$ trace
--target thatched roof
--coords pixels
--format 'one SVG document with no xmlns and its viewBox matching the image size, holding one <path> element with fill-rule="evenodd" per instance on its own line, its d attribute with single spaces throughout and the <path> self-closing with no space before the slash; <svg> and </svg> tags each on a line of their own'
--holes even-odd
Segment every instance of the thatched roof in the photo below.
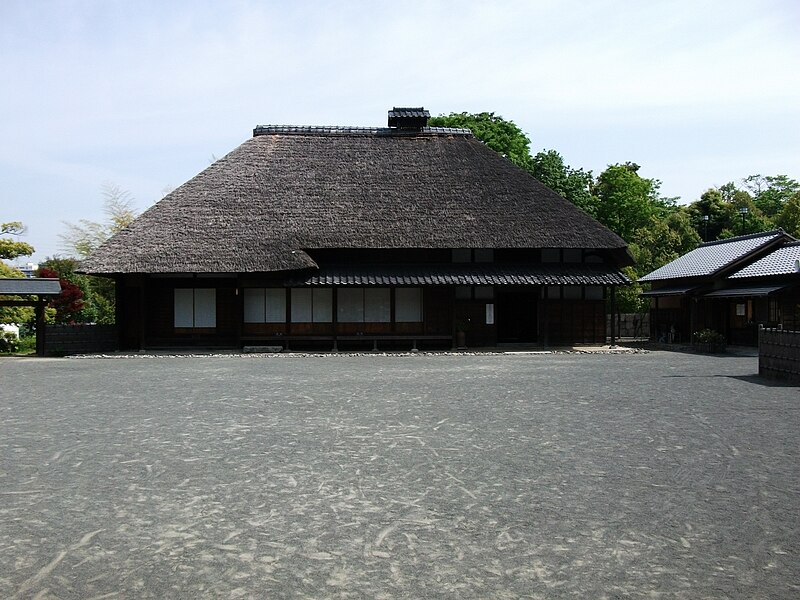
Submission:
<svg viewBox="0 0 800 600">
<path fill-rule="evenodd" d="M 200 273 L 284 271 L 317 266 L 304 250 L 337 248 L 559 248 L 613 249 L 623 253 L 626 245 L 622 239 L 472 136 L 467 130 L 438 128 L 413 129 L 267 126 L 256 128 L 253 137 L 164 198 L 96 251 L 82 266 L 83 271 L 97 274 L 180 272 Z"/>
</svg>

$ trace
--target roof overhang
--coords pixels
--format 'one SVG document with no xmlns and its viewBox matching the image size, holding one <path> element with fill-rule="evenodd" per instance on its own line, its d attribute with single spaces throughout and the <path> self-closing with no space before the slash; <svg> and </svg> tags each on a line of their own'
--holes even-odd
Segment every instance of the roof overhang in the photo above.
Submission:
<svg viewBox="0 0 800 600">
<path fill-rule="evenodd" d="M 733 298 L 756 297 L 764 297 L 783 290 L 789 286 L 787 284 L 774 286 L 762 286 L 744 287 L 716 290 L 705 294 L 705 297 L 714 298 Z"/>
<path fill-rule="evenodd" d="M 528 265 L 478 264 L 463 264 L 433 265 L 382 265 L 326 267 L 319 270 L 294 276 L 287 281 L 288 286 L 403 286 L 460 285 L 468 286 L 479 285 L 578 285 L 607 286 L 626 285 L 631 281 L 618 270 L 612 267 L 600 265 Z"/>
<path fill-rule="evenodd" d="M 640 293 L 640 296 L 647 297 L 681 296 L 686 295 L 698 289 L 701 286 L 695 285 L 690 286 L 668 287 L 650 290 Z"/>
<path fill-rule="evenodd" d="M 0 295 L 12 295 L 19 296 L 24 295 L 53 296 L 61 294 L 61 288 L 59 279 L 53 278 L 0 278 Z"/>
</svg>

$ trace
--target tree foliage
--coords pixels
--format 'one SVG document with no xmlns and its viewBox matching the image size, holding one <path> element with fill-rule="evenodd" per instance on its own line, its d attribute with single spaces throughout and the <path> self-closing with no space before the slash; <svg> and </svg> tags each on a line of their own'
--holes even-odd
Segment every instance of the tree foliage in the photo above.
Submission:
<svg viewBox="0 0 800 600">
<path fill-rule="evenodd" d="M 764 216 L 773 219 L 780 213 L 784 204 L 800 191 L 800 183 L 784 175 L 766 176 L 757 174 L 746 177 L 742 181 L 743 185 L 753 199 L 754 204 Z"/>
<path fill-rule="evenodd" d="M 530 140 L 520 128 L 513 122 L 491 112 L 483 112 L 474 114 L 463 112 L 429 118 L 429 126 L 442 127 L 463 128 L 470 129 L 475 136 L 489 147 L 507 158 L 516 165 L 528 170 L 530 166 Z"/>
<path fill-rule="evenodd" d="M 656 180 L 641 177 L 638 173 L 639 165 L 627 161 L 627 163 L 611 165 L 599 175 L 592 189 L 595 204 L 593 214 L 598 220 L 630 243 L 636 231 L 648 225 L 653 217 L 664 216 L 670 204 L 657 194 L 661 183 Z"/>
<path fill-rule="evenodd" d="M 529 170 L 534 177 L 589 214 L 593 214 L 595 209 L 595 202 L 591 192 L 593 184 L 592 172 L 581 169 L 574 169 L 564 163 L 562 156 L 554 150 L 542 150 L 532 157 Z"/>
<path fill-rule="evenodd" d="M 39 277 L 50 278 L 58 278 L 61 288 L 61 293 L 49 302 L 49 306 L 55 309 L 55 323 L 62 324 L 68 324 L 82 322 L 81 314 L 84 304 L 83 298 L 84 294 L 78 285 L 62 277 L 55 271 L 46 267 L 40 267 L 38 274 Z"/>
<path fill-rule="evenodd" d="M 19 306 L 12 306 L 8 307 L 0 307 L 0 323 L 20 324 L 33 322 L 35 318 L 33 307 Z M 15 269 L 0 261 L 0 277 L 7 278 L 23 278 L 24 274 L 17 269 Z M 0 298 L 7 299 L 21 299 L 16 297 L 0 296 Z"/>
<path fill-rule="evenodd" d="M 12 260 L 21 256 L 27 256 L 33 254 L 35 250 L 31 245 L 24 242 L 19 241 L 7 236 L 17 236 L 22 235 L 25 231 L 23 224 L 17 221 L 1 223 L 0 224 L 0 242 L 0 259 Z"/>
<path fill-rule="evenodd" d="M 75 273 L 79 262 L 72 258 L 48 258 L 40 265 L 38 273 L 43 277 L 59 277 L 62 288 L 62 294 L 52 306 L 57 309 L 56 322 L 63 323 L 75 322 L 86 323 L 113 324 L 115 315 L 114 298 L 114 282 L 108 279 Z M 80 299 L 80 304 L 74 301 Z"/>
<path fill-rule="evenodd" d="M 103 243 L 113 235 L 126 227 L 136 218 L 137 214 L 133 206 L 134 200 L 130 193 L 114 184 L 107 183 L 103 185 L 102 192 L 104 199 L 103 210 L 107 220 L 100 222 L 82 219 L 75 223 L 64 223 L 67 229 L 67 233 L 60 235 L 62 248 L 68 255 L 80 258 L 86 258 Z"/>
<path fill-rule="evenodd" d="M 103 199 L 103 210 L 106 218 L 102 223 L 83 219 L 75 223 L 65 223 L 68 232 L 61 235 L 62 249 L 69 254 L 67 258 L 52 257 L 40 265 L 57 273 L 62 280 L 78 287 L 82 294 L 82 304 L 79 310 L 63 310 L 61 314 L 69 314 L 71 319 L 81 322 L 108 324 L 114 323 L 115 313 L 115 292 L 114 283 L 111 279 L 83 275 L 75 273 L 78 261 L 88 256 L 113 235 L 128 226 L 136 218 L 137 213 L 133 206 L 133 199 L 130 193 L 113 184 L 105 183 L 102 189 Z"/>
<path fill-rule="evenodd" d="M 789 234 L 800 239 L 800 192 L 797 192 L 787 201 L 783 205 L 781 210 L 776 219 L 776 224 Z"/>
</svg>

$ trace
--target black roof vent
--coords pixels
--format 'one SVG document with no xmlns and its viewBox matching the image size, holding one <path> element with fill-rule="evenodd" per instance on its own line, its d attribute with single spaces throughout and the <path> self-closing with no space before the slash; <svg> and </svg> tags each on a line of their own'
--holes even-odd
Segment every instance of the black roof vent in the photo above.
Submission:
<svg viewBox="0 0 800 600">
<path fill-rule="evenodd" d="M 415 108 L 403 107 L 395 107 L 388 112 L 388 125 L 390 128 L 403 129 L 421 129 L 427 126 L 428 120 L 430 117 L 430 113 L 422 107 Z"/>
</svg>

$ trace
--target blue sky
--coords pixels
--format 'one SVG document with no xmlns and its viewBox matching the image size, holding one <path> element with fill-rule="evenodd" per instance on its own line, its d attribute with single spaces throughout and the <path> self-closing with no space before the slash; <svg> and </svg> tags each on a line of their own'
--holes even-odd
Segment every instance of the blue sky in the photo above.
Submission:
<svg viewBox="0 0 800 600">
<path fill-rule="evenodd" d="M 517 123 L 532 139 L 532 150 L 556 149 L 570 165 L 599 173 L 609 164 L 632 161 L 642 165 L 641 175 L 662 180 L 662 193 L 691 203 L 706 189 L 753 174 L 800 176 L 800 4 L 795 0 L 730 0 L 618 1 L 594 0 L 343 2 L 84 0 L 2 0 L 0 8 L 0 222 L 21 221 L 29 228 L 23 239 L 36 247 L 36 260 L 62 252 L 60 239 L 65 221 L 102 220 L 102 184 L 110 182 L 131 193 L 141 211 L 247 139 L 256 124 L 384 125 L 391 106 L 425 106 L 433 113 L 492 111 Z"/>
</svg>

